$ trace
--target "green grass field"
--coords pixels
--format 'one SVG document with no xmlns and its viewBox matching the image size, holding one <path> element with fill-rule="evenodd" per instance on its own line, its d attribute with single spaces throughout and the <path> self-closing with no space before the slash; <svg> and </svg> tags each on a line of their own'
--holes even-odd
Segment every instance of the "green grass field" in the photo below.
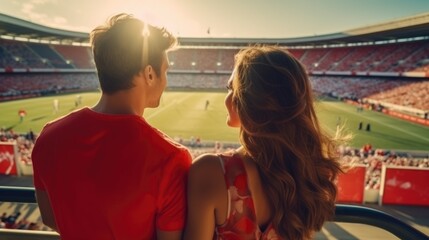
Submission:
<svg viewBox="0 0 429 240">
<path fill-rule="evenodd" d="M 167 91 L 163 95 L 159 109 L 147 109 L 144 115 L 148 122 L 160 129 L 172 137 L 181 137 L 186 139 L 192 136 L 199 137 L 203 140 L 214 140 L 232 142 L 238 142 L 238 130 L 227 127 L 225 123 L 226 117 L 226 110 L 224 106 L 224 100 L 226 93 L 220 92 L 172 91 Z M 330 100 L 323 100 L 316 103 L 318 115 L 322 125 L 329 133 L 334 133 L 339 118 L 349 132 L 353 133 L 354 137 L 350 144 L 355 147 L 360 147 L 367 143 L 371 143 L 374 148 L 405 150 L 418 150 L 429 151 L 429 128 L 387 116 L 383 114 L 371 111 L 357 112 L 355 107 L 341 102 Z M 25 132 L 31 129 L 37 133 L 41 130 L 44 124 L 69 112 L 75 110 L 74 103 L 77 94 L 34 98 L 0 103 L 0 126 L 19 132 Z M 83 106 L 93 106 L 99 98 L 99 93 L 81 93 Z M 367 123 L 371 123 L 371 131 L 358 130 L 358 125 L 360 121 L 364 122 L 364 129 Z M 60 103 L 60 112 L 53 114 L 53 101 L 56 97 Z M 20 124 L 18 113 L 19 109 L 25 109 L 28 114 Z M 206 100 L 211 101 L 208 110 L 204 109 Z"/>
</svg>

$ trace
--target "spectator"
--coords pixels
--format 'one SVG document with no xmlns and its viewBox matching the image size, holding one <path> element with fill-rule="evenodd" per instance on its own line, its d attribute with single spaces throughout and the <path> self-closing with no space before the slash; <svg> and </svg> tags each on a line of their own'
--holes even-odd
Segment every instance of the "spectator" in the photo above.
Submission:
<svg viewBox="0 0 429 240">
<path fill-rule="evenodd" d="M 313 104 L 313 97 L 309 79 L 303 66 L 289 53 L 274 47 L 251 47 L 237 54 L 235 68 L 228 85 L 229 92 L 224 102 L 228 111 L 227 125 L 240 128 L 241 147 L 236 150 L 222 154 L 206 154 L 197 158 L 191 168 L 188 183 L 188 200 L 189 210 L 185 239 L 310 239 L 315 231 L 320 230 L 326 220 L 331 219 L 335 210 L 336 189 L 334 180 L 341 171 L 341 166 L 336 152 L 335 141 L 321 132 Z M 265 226 L 261 231 L 259 226 Z"/>
<path fill-rule="evenodd" d="M 186 213 L 186 175 L 191 162 L 191 157 L 187 149 L 148 124 L 142 116 L 145 109 L 158 107 L 161 96 L 166 86 L 168 61 L 167 52 L 177 41 L 167 30 L 146 24 L 128 14 L 120 14 L 111 18 L 106 25 L 95 28 L 91 33 L 91 42 L 102 94 L 98 103 L 90 109 L 86 107 L 75 111 L 64 117 L 47 124 L 38 137 L 32 154 L 36 195 L 42 218 L 46 225 L 59 232 L 62 239 L 181 239 Z"/>
</svg>

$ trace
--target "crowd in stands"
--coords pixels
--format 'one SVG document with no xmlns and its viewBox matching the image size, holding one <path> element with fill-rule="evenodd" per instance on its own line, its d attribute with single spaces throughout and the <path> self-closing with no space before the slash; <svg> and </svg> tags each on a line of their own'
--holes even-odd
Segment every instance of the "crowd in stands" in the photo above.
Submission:
<svg viewBox="0 0 429 240">
<path fill-rule="evenodd" d="M 420 168 L 429 168 L 429 154 L 425 157 L 413 157 L 411 154 L 403 152 L 396 152 L 392 150 L 377 149 L 373 149 L 370 143 L 359 148 L 354 148 L 347 146 L 340 146 L 338 150 L 342 157 L 344 163 L 361 164 L 366 165 L 366 177 L 365 181 L 366 189 L 370 189 L 379 190 L 381 182 L 381 171 L 382 165 L 411 167 Z M 198 137 L 191 137 L 187 140 L 180 137 L 175 137 L 176 141 L 181 143 L 188 147 L 193 158 L 195 158 L 202 154 L 209 153 L 219 153 L 234 149 L 240 145 L 237 143 L 224 143 L 217 141 L 203 141 Z M 31 151 L 36 137 L 32 131 L 24 134 L 19 134 L 15 133 L 11 130 L 0 129 L 0 141 L 7 142 L 11 142 L 16 141 L 18 148 L 21 160 L 24 164 L 31 165 Z M 51 230 L 39 222 L 35 222 L 29 221 L 22 216 L 20 212 L 9 214 L 3 213 L 1 219 L 0 228 L 37 230 Z"/>
<path fill-rule="evenodd" d="M 306 66 L 307 70 L 311 72 L 315 71 L 354 72 L 396 72 L 419 71 L 427 72 L 429 68 L 429 41 L 415 41 L 413 42 L 407 42 L 387 44 L 346 47 L 315 48 L 301 49 L 292 48 L 288 50 L 294 55 Z M 172 70 L 191 71 L 206 71 L 204 70 L 217 71 L 222 70 L 231 72 L 233 64 L 233 57 L 240 49 L 227 49 L 217 50 L 213 49 L 185 48 L 170 53 L 170 61 L 174 63 L 171 67 Z"/>
<path fill-rule="evenodd" d="M 46 227 L 40 222 L 35 222 L 29 221 L 25 218 L 21 216 L 21 212 L 18 211 L 11 214 L 7 214 L 6 212 L 3 212 L 1 216 L 0 227 L 1 228 L 12 229 L 33 230 L 46 230 Z"/>
<path fill-rule="evenodd" d="M 383 165 L 390 166 L 410 167 L 421 168 L 429 168 L 429 153 L 424 157 L 414 157 L 408 153 L 400 153 L 390 150 L 376 149 L 372 149 L 372 144 L 366 144 L 359 149 L 343 146 L 338 149 L 340 153 L 344 162 L 348 163 L 357 164 L 362 164 L 366 166 L 366 172 L 365 183 L 366 189 L 372 189 L 379 190 L 381 185 L 381 173 Z"/>
<path fill-rule="evenodd" d="M 71 73 L 67 74 L 51 73 L 39 73 L 37 74 L 10 74 L 0 75 L 0 101 L 3 100 L 27 97 L 33 97 L 69 92 L 78 92 L 94 90 L 98 89 L 99 85 L 96 74 L 94 73 Z"/>
<path fill-rule="evenodd" d="M 394 88 L 387 91 L 381 91 L 377 93 L 366 96 L 369 98 L 394 104 L 429 111 L 429 81 L 412 81 L 414 82 L 405 81 L 401 87 Z"/>
<path fill-rule="evenodd" d="M 416 71 L 429 72 L 429 40 L 420 40 L 422 41 L 400 42 L 385 44 L 376 44 L 357 46 L 331 47 L 318 47 L 301 49 L 297 48 L 291 48 L 288 50 L 303 63 L 309 71 L 333 71 L 342 72 L 346 71 L 359 72 L 399 72 Z M 91 50 L 88 46 L 75 46 L 47 44 L 0 39 L 0 68 L 49 69 L 94 69 L 94 63 L 92 59 Z M 170 64 L 173 71 L 202 71 L 223 72 L 232 70 L 234 62 L 234 55 L 241 49 L 233 48 L 186 47 L 169 53 Z"/>
<path fill-rule="evenodd" d="M 390 79 L 385 78 L 343 77 L 313 76 L 311 78 L 314 91 L 324 94 L 339 98 L 358 99 L 362 99 L 367 98 L 389 103 L 410 107 L 422 110 L 429 110 L 429 80 Z M 47 95 L 73 91 L 86 91 L 98 89 L 98 83 L 96 73 L 77 73 L 69 74 L 47 73 L 45 74 L 14 74 L 0 75 L 0 100 L 18 96 L 25 97 L 30 97 Z M 223 89 L 226 85 L 230 74 L 179 73 L 169 73 L 169 77 L 168 88 L 175 88 L 214 89 Z"/>
<path fill-rule="evenodd" d="M 421 168 L 429 168 L 429 152 L 425 157 L 419 156 L 413 156 L 412 154 L 405 152 L 396 152 L 393 150 L 377 149 L 373 149 L 371 144 L 366 144 L 360 148 L 355 148 L 348 146 L 340 146 L 338 150 L 344 163 L 351 163 L 352 165 L 361 164 L 366 167 L 365 188 L 379 190 L 381 185 L 381 173 L 383 165 L 390 166 L 410 167 Z M 202 154 L 209 153 L 218 153 L 229 150 L 234 149 L 239 145 L 235 144 L 228 144 L 217 142 L 211 143 L 207 143 L 200 145 L 191 145 L 193 139 L 181 142 L 189 147 L 194 158 Z"/>
<path fill-rule="evenodd" d="M 347 47 L 321 48 L 308 49 L 301 55 L 297 56 L 304 64 L 309 71 L 333 71 L 342 72 L 346 71 L 361 72 L 396 72 L 419 71 L 427 72 L 429 64 L 429 53 L 428 49 L 429 45 L 429 41 L 416 41 L 414 42 L 407 42 L 378 45 L 371 45 Z M 294 53 L 293 49 L 291 52 Z"/>
<path fill-rule="evenodd" d="M 70 61 L 68 61 L 61 56 L 60 54 L 53 50 L 50 46 L 46 44 L 34 43 L 29 43 L 25 44 L 30 48 L 31 51 L 38 55 L 38 57 L 42 59 L 43 62 L 49 63 L 52 68 L 61 69 L 67 69 L 74 68 Z"/>
<path fill-rule="evenodd" d="M 414 41 L 388 44 L 341 47 L 297 49 L 291 48 L 290 51 L 301 60 L 310 72 L 315 71 L 371 71 L 392 72 L 412 71 L 417 68 L 425 72 L 429 67 L 429 41 Z M 195 47 L 193 48 L 181 48 L 169 53 L 171 71 L 171 79 L 170 87 L 215 88 L 223 88 L 226 76 L 222 76 L 232 71 L 235 55 L 240 49 L 228 48 L 220 49 Z M 94 69 L 94 64 L 89 46 L 80 46 L 53 45 L 38 43 L 22 42 L 4 39 L 0 39 L 0 68 L 61 68 Z M 316 90 L 339 95 L 355 94 L 357 98 L 373 97 L 374 99 L 419 109 L 427 109 L 428 101 L 418 101 L 419 97 L 427 97 L 428 89 L 426 80 L 418 84 L 410 84 L 411 81 L 384 79 L 370 79 L 351 77 L 341 79 L 327 76 L 327 77 L 313 77 L 318 81 L 314 84 Z M 80 88 L 74 84 L 63 82 L 69 78 L 58 75 L 28 75 L 10 76 L 0 76 L 0 97 L 20 95 L 29 96 L 36 96 L 48 92 L 54 92 L 62 88 L 67 89 Z M 96 88 L 95 73 L 74 76 L 79 84 L 88 84 L 91 86 L 80 86 L 84 89 Z M 81 77 L 91 76 L 89 81 L 80 81 Z M 222 73 L 221 76 L 214 76 L 214 73 Z M 386 89 L 391 91 L 385 93 Z"/>
<path fill-rule="evenodd" d="M 16 133 L 12 130 L 5 130 L 4 128 L 0 128 L 0 142 L 16 142 L 19 156 L 19 158 L 23 164 L 28 165 L 32 165 L 31 156 L 32 148 L 33 150 L 35 140 L 37 136 L 31 129 L 26 133 Z"/>
<path fill-rule="evenodd" d="M 414 158 L 411 154 L 404 152 L 396 152 L 392 150 L 377 149 L 373 149 L 369 143 L 359 148 L 353 148 L 349 146 L 340 146 L 338 150 L 339 152 L 346 162 L 360 163 L 367 165 L 369 167 L 374 166 L 374 160 L 380 161 L 379 162 L 378 166 L 383 163 L 389 165 L 417 167 L 429 167 L 428 159 L 429 155 L 424 158 Z M 174 140 L 188 147 L 191 151 L 191 155 L 195 158 L 204 153 L 214 153 L 223 152 L 228 150 L 237 148 L 240 144 L 236 143 L 231 143 L 215 141 L 202 141 L 200 137 L 191 137 L 188 139 L 184 139 L 180 137 L 175 137 Z M 12 130 L 6 130 L 2 128 L 0 130 L 0 142 L 15 142 L 17 143 L 21 161 L 27 165 L 31 165 L 31 151 L 34 145 L 36 134 L 30 130 L 26 133 L 17 134 Z"/>
<path fill-rule="evenodd" d="M 292 48 L 288 50 L 299 59 L 306 67 L 310 72 L 315 71 L 331 71 L 342 72 L 346 71 L 353 72 L 393 72 L 422 71 L 427 72 L 429 65 L 429 41 L 416 41 L 414 42 L 408 42 L 378 45 L 371 45 L 347 47 L 316 48 L 300 49 Z M 232 69 L 234 56 L 240 49 L 225 49 L 219 50 L 211 49 L 189 48 L 184 48 L 170 53 L 170 61 L 174 63 L 171 67 L 172 70 L 189 71 L 223 71 L 231 71 Z"/>
<path fill-rule="evenodd" d="M 203 72 L 201 71 L 223 72 L 227 71 L 231 72 L 233 68 L 234 62 L 234 58 L 235 54 L 240 50 L 238 49 L 212 49 L 190 48 L 182 48 L 175 51 L 169 52 L 170 69 L 173 71 L 177 70 L 182 71 L 196 71 Z"/>
<path fill-rule="evenodd" d="M 350 71 L 357 72 L 364 71 L 396 72 L 420 70 L 425 71 L 429 70 L 429 41 L 400 42 L 387 44 L 377 44 L 347 47 L 307 48 L 290 48 L 289 51 L 302 61 L 310 73 L 316 71 Z M 416 80 L 357 77 L 312 76 L 314 91 L 340 98 L 361 99 L 366 98 L 425 111 L 429 110 L 429 83 L 428 79 Z M 169 83 L 169 88 L 223 89 L 233 68 L 234 56 L 240 49 L 231 48 L 185 47 L 169 53 L 170 64 Z M 21 68 L 62 69 L 66 68 L 85 69 L 95 69 L 90 47 L 85 46 L 78 46 L 56 45 L 0 39 L 0 68 Z M 0 74 L 0 101 L 74 91 L 81 91 L 94 90 L 98 88 L 95 70 L 93 73 L 85 73 L 63 74 L 54 73 Z"/>
<path fill-rule="evenodd" d="M 74 68 L 70 61 L 68 61 L 61 55 L 53 49 L 50 45 L 38 43 L 27 43 L 16 41 L 0 39 L 0 48 L 3 54 L 0 57 L 0 68 L 22 68 L 26 69 L 31 68 L 40 68 L 44 69 L 55 68 Z"/>
<path fill-rule="evenodd" d="M 93 69 L 95 68 L 95 64 L 92 58 L 92 54 L 91 49 L 90 47 L 85 47 L 69 45 L 54 45 L 53 47 L 58 53 L 62 55 L 64 59 L 68 60 L 75 68 L 80 69 Z"/>
<path fill-rule="evenodd" d="M 360 99 L 373 99 L 382 102 L 405 106 L 425 111 L 429 111 L 429 80 L 390 79 L 382 78 L 343 77 L 313 76 L 311 78 L 314 91 L 323 94 L 329 95 L 336 98 L 357 100 Z"/>
<path fill-rule="evenodd" d="M 179 88 L 202 89 L 226 89 L 227 82 L 230 76 L 229 74 L 209 74 L 193 73 L 195 74 L 189 73 L 169 73 L 168 80 L 168 88 Z"/>
<path fill-rule="evenodd" d="M 30 66 L 33 68 L 52 68 L 52 66 L 34 53 L 25 45 L 15 42 L 2 40 L 1 45 L 2 46 L 4 55 L 1 56 L 0 67 L 7 68 L 29 68 Z"/>
</svg>

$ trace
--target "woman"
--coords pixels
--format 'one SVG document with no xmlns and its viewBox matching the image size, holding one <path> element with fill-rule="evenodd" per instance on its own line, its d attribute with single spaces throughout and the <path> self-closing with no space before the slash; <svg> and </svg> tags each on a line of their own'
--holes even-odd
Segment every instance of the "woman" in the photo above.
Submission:
<svg viewBox="0 0 429 240">
<path fill-rule="evenodd" d="M 336 192 L 334 181 L 342 170 L 336 154 L 336 141 L 323 133 L 320 128 L 313 104 L 313 97 L 311 85 L 305 70 L 301 63 L 289 53 L 277 47 L 260 46 L 245 49 L 238 53 L 233 73 L 228 83 L 228 93 L 225 102 L 228 112 L 227 125 L 240 128 L 240 141 L 242 145 L 239 149 L 219 155 L 207 154 L 197 158 L 191 168 L 188 183 L 188 217 L 185 239 L 197 240 L 212 239 L 310 239 L 314 232 L 321 229 L 325 221 L 334 215 Z"/>
</svg>

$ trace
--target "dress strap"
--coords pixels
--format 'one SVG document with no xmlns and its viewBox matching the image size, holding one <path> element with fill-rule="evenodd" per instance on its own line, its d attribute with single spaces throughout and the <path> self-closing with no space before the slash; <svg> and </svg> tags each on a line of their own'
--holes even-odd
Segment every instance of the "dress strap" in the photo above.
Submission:
<svg viewBox="0 0 429 240">
<path fill-rule="evenodd" d="M 218 155 L 219 161 L 223 171 L 224 176 L 226 173 L 225 166 L 223 158 L 222 159 L 221 155 Z"/>
<path fill-rule="evenodd" d="M 229 190 L 230 185 L 227 176 L 227 168 L 226 170 L 225 165 L 224 158 L 219 154 L 218 156 L 220 164 L 222 168 L 225 182 L 227 190 L 227 205 L 228 203 L 227 210 L 227 218 L 228 220 L 231 212 L 231 194 Z"/>
</svg>

